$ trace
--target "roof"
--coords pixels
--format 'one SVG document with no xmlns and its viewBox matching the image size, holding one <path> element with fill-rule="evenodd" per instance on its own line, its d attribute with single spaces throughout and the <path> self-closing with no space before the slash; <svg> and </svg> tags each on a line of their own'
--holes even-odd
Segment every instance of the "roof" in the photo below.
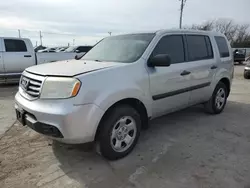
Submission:
<svg viewBox="0 0 250 188">
<path fill-rule="evenodd" d="M 188 34 L 198 34 L 211 35 L 220 36 L 224 36 L 223 34 L 218 32 L 212 31 L 195 30 L 185 29 L 165 29 L 161 30 L 147 31 L 138 32 L 128 33 L 126 33 L 117 35 L 113 35 L 115 36 L 131 34 L 151 34 L 149 33 L 153 34 L 154 33 L 158 35 L 161 35 L 169 33 L 177 33 L 181 34 L 179 33 Z"/>
<path fill-rule="evenodd" d="M 212 31 L 195 30 L 186 29 L 169 29 L 165 30 L 159 30 L 154 33 L 161 35 L 162 34 L 173 33 L 177 33 L 192 34 L 204 34 L 209 35 L 224 36 L 223 34 L 218 32 Z"/>
<path fill-rule="evenodd" d="M 13 37 L 0 37 L 0 38 L 5 39 L 16 39 L 27 40 L 31 40 L 29 38 L 25 38 Z"/>
</svg>

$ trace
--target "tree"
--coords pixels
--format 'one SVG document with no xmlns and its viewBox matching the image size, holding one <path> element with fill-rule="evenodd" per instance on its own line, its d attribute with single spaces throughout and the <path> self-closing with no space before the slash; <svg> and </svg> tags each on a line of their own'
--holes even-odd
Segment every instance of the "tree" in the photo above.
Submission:
<svg viewBox="0 0 250 188">
<path fill-rule="evenodd" d="M 207 21 L 201 24 L 197 24 L 197 25 L 194 24 L 190 27 L 188 27 L 192 29 L 201 30 L 216 31 L 224 34 L 230 42 L 233 47 L 235 46 L 239 47 L 250 47 L 250 35 L 249 30 L 250 26 L 247 24 L 239 25 L 241 24 L 236 24 L 232 21 L 234 20 L 226 19 L 219 19 L 217 20 Z"/>
<path fill-rule="evenodd" d="M 208 21 L 201 24 L 202 25 L 197 25 L 193 24 L 191 27 L 191 29 L 200 30 L 205 30 L 209 31 L 213 30 L 214 26 L 214 21 Z"/>
</svg>

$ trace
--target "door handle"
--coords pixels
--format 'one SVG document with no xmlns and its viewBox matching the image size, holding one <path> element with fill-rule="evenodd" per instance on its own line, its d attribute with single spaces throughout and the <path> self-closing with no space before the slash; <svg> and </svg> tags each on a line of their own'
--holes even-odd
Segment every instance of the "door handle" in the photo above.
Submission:
<svg viewBox="0 0 250 188">
<path fill-rule="evenodd" d="M 182 76 L 189 75 L 191 72 L 184 70 L 180 75 Z"/>
<path fill-rule="evenodd" d="M 24 55 L 24 57 L 31 57 L 31 55 Z"/>
<path fill-rule="evenodd" d="M 210 68 L 213 69 L 217 69 L 217 67 L 218 66 L 214 65 Z"/>
</svg>

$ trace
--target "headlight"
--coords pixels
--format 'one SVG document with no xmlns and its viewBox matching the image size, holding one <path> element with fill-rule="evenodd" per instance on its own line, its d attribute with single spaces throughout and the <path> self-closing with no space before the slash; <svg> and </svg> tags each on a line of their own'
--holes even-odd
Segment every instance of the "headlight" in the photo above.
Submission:
<svg viewBox="0 0 250 188">
<path fill-rule="evenodd" d="M 53 77 L 52 77 L 48 77 L 44 82 L 41 93 L 40 98 L 45 99 L 63 99 L 72 97 L 76 96 L 81 86 L 81 85 L 80 81 L 74 78 Z"/>
</svg>

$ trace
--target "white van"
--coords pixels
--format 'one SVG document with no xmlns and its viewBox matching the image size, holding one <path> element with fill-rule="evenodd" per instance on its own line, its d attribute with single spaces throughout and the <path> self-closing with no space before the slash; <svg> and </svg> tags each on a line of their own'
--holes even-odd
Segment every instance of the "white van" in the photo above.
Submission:
<svg viewBox="0 0 250 188">
<path fill-rule="evenodd" d="M 111 160 L 123 157 L 130 153 L 136 144 L 142 128 L 146 128 L 150 119 L 197 104 L 203 104 L 209 113 L 218 114 L 223 111 L 230 91 L 233 75 L 233 60 L 232 51 L 228 42 L 224 35 L 217 33 L 211 32 L 180 30 L 163 30 L 157 32 L 129 34 L 105 38 L 95 46 L 80 60 L 74 60 L 67 62 L 60 62 L 35 66 L 25 70 L 21 77 L 19 90 L 15 97 L 15 107 L 18 119 L 23 125 L 27 125 L 38 132 L 65 143 L 82 143 L 95 141 L 102 155 Z"/>
</svg>

